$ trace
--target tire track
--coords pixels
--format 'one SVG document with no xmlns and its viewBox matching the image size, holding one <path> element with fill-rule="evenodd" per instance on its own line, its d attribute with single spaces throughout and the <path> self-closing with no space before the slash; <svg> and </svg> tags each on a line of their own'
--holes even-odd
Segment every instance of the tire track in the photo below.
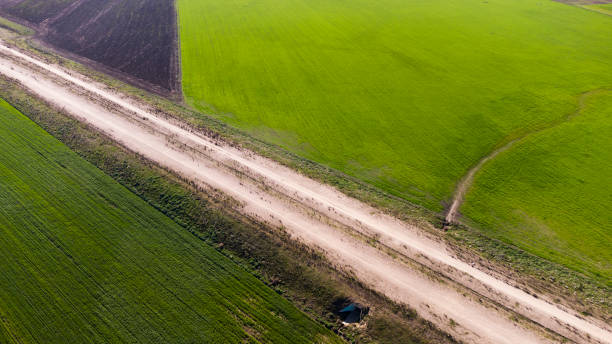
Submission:
<svg viewBox="0 0 612 344">
<path fill-rule="evenodd" d="M 597 94 L 609 91 L 609 89 L 600 88 L 582 93 L 579 98 L 576 110 L 559 120 L 555 121 L 544 127 L 527 133 L 522 136 L 511 141 L 501 147 L 496 149 L 482 159 L 473 167 L 466 174 L 460 181 L 453 196 L 452 204 L 445 217 L 445 227 L 457 222 L 459 215 L 459 210 L 464 201 L 465 195 L 473 184 L 475 176 L 482 169 L 485 164 L 493 159 L 501 153 L 513 147 L 516 143 L 542 132 L 549 130 L 569 121 L 580 114 L 584 108 L 586 99 Z"/>
</svg>

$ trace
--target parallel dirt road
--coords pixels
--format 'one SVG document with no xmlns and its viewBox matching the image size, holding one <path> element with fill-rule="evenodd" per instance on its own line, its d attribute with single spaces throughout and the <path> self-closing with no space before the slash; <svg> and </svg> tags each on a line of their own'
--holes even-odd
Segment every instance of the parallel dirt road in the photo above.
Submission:
<svg viewBox="0 0 612 344">
<path fill-rule="evenodd" d="M 423 231 L 384 214 L 323 184 L 307 178 L 296 172 L 246 150 L 239 149 L 192 131 L 180 123 L 159 115 L 147 105 L 121 95 L 74 72 L 49 64 L 4 45 L 0 45 L 0 73 L 17 81 L 41 98 L 73 117 L 89 124 L 131 150 L 205 187 L 223 192 L 236 200 L 238 210 L 259 221 L 283 228 L 294 238 L 319 249 L 340 268 L 352 273 L 367 285 L 398 302 L 408 304 L 424 317 L 462 341 L 473 343 L 537 343 L 558 342 L 565 338 L 581 343 L 612 343 L 612 334 L 609 325 L 595 319 L 586 319 L 573 311 L 532 296 L 498 277 L 490 275 L 457 258 L 440 242 Z"/>
</svg>

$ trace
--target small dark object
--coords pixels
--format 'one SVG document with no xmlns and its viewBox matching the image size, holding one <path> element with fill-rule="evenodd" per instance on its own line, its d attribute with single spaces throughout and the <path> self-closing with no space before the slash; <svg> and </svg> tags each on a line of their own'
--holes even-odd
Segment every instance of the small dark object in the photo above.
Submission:
<svg viewBox="0 0 612 344">
<path fill-rule="evenodd" d="M 451 229 L 452 224 L 453 223 L 446 220 L 443 220 L 442 224 L 442 228 L 445 232 L 449 230 L 450 229 Z"/>
<path fill-rule="evenodd" d="M 357 323 L 361 321 L 367 314 L 369 310 L 369 308 L 363 306 L 355 303 L 351 303 L 350 305 L 346 307 L 339 311 L 339 314 L 343 322 L 348 323 Z"/>
</svg>

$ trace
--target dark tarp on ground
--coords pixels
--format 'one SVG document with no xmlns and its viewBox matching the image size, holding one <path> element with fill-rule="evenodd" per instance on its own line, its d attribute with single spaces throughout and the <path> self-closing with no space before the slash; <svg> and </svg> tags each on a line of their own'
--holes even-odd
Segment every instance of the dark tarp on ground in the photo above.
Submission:
<svg viewBox="0 0 612 344">
<path fill-rule="evenodd" d="M 368 309 L 358 304 L 353 303 L 339 311 L 342 321 L 346 323 L 355 323 L 360 322 L 367 313 Z"/>
</svg>

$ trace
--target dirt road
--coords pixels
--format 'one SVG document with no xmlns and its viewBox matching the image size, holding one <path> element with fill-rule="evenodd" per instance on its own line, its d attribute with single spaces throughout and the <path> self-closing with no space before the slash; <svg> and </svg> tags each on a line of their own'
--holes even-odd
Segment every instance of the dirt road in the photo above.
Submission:
<svg viewBox="0 0 612 344">
<path fill-rule="evenodd" d="M 351 272 L 366 284 L 395 300 L 412 306 L 424 317 L 463 341 L 475 343 L 535 343 L 556 342 L 560 338 L 548 336 L 538 324 L 577 342 L 598 342 L 612 343 L 612 334 L 607 324 L 576 316 L 574 312 L 535 297 L 452 256 L 445 246 L 419 229 L 390 217 L 325 185 L 320 184 L 274 162 L 244 150 L 240 150 L 189 130 L 180 124 L 153 114 L 146 105 L 125 97 L 82 76 L 45 63 L 6 46 L 0 44 L 0 73 L 17 80 L 34 93 L 74 117 L 88 123 L 130 149 L 204 186 L 222 191 L 238 201 L 240 211 L 260 221 L 283 228 L 295 238 L 322 250 L 328 258 Z M 522 320 L 504 307 L 524 316 L 534 322 Z M 373 237 L 378 243 L 377 247 L 368 244 Z M 394 254 L 388 254 L 386 248 L 393 250 Z"/>
</svg>

